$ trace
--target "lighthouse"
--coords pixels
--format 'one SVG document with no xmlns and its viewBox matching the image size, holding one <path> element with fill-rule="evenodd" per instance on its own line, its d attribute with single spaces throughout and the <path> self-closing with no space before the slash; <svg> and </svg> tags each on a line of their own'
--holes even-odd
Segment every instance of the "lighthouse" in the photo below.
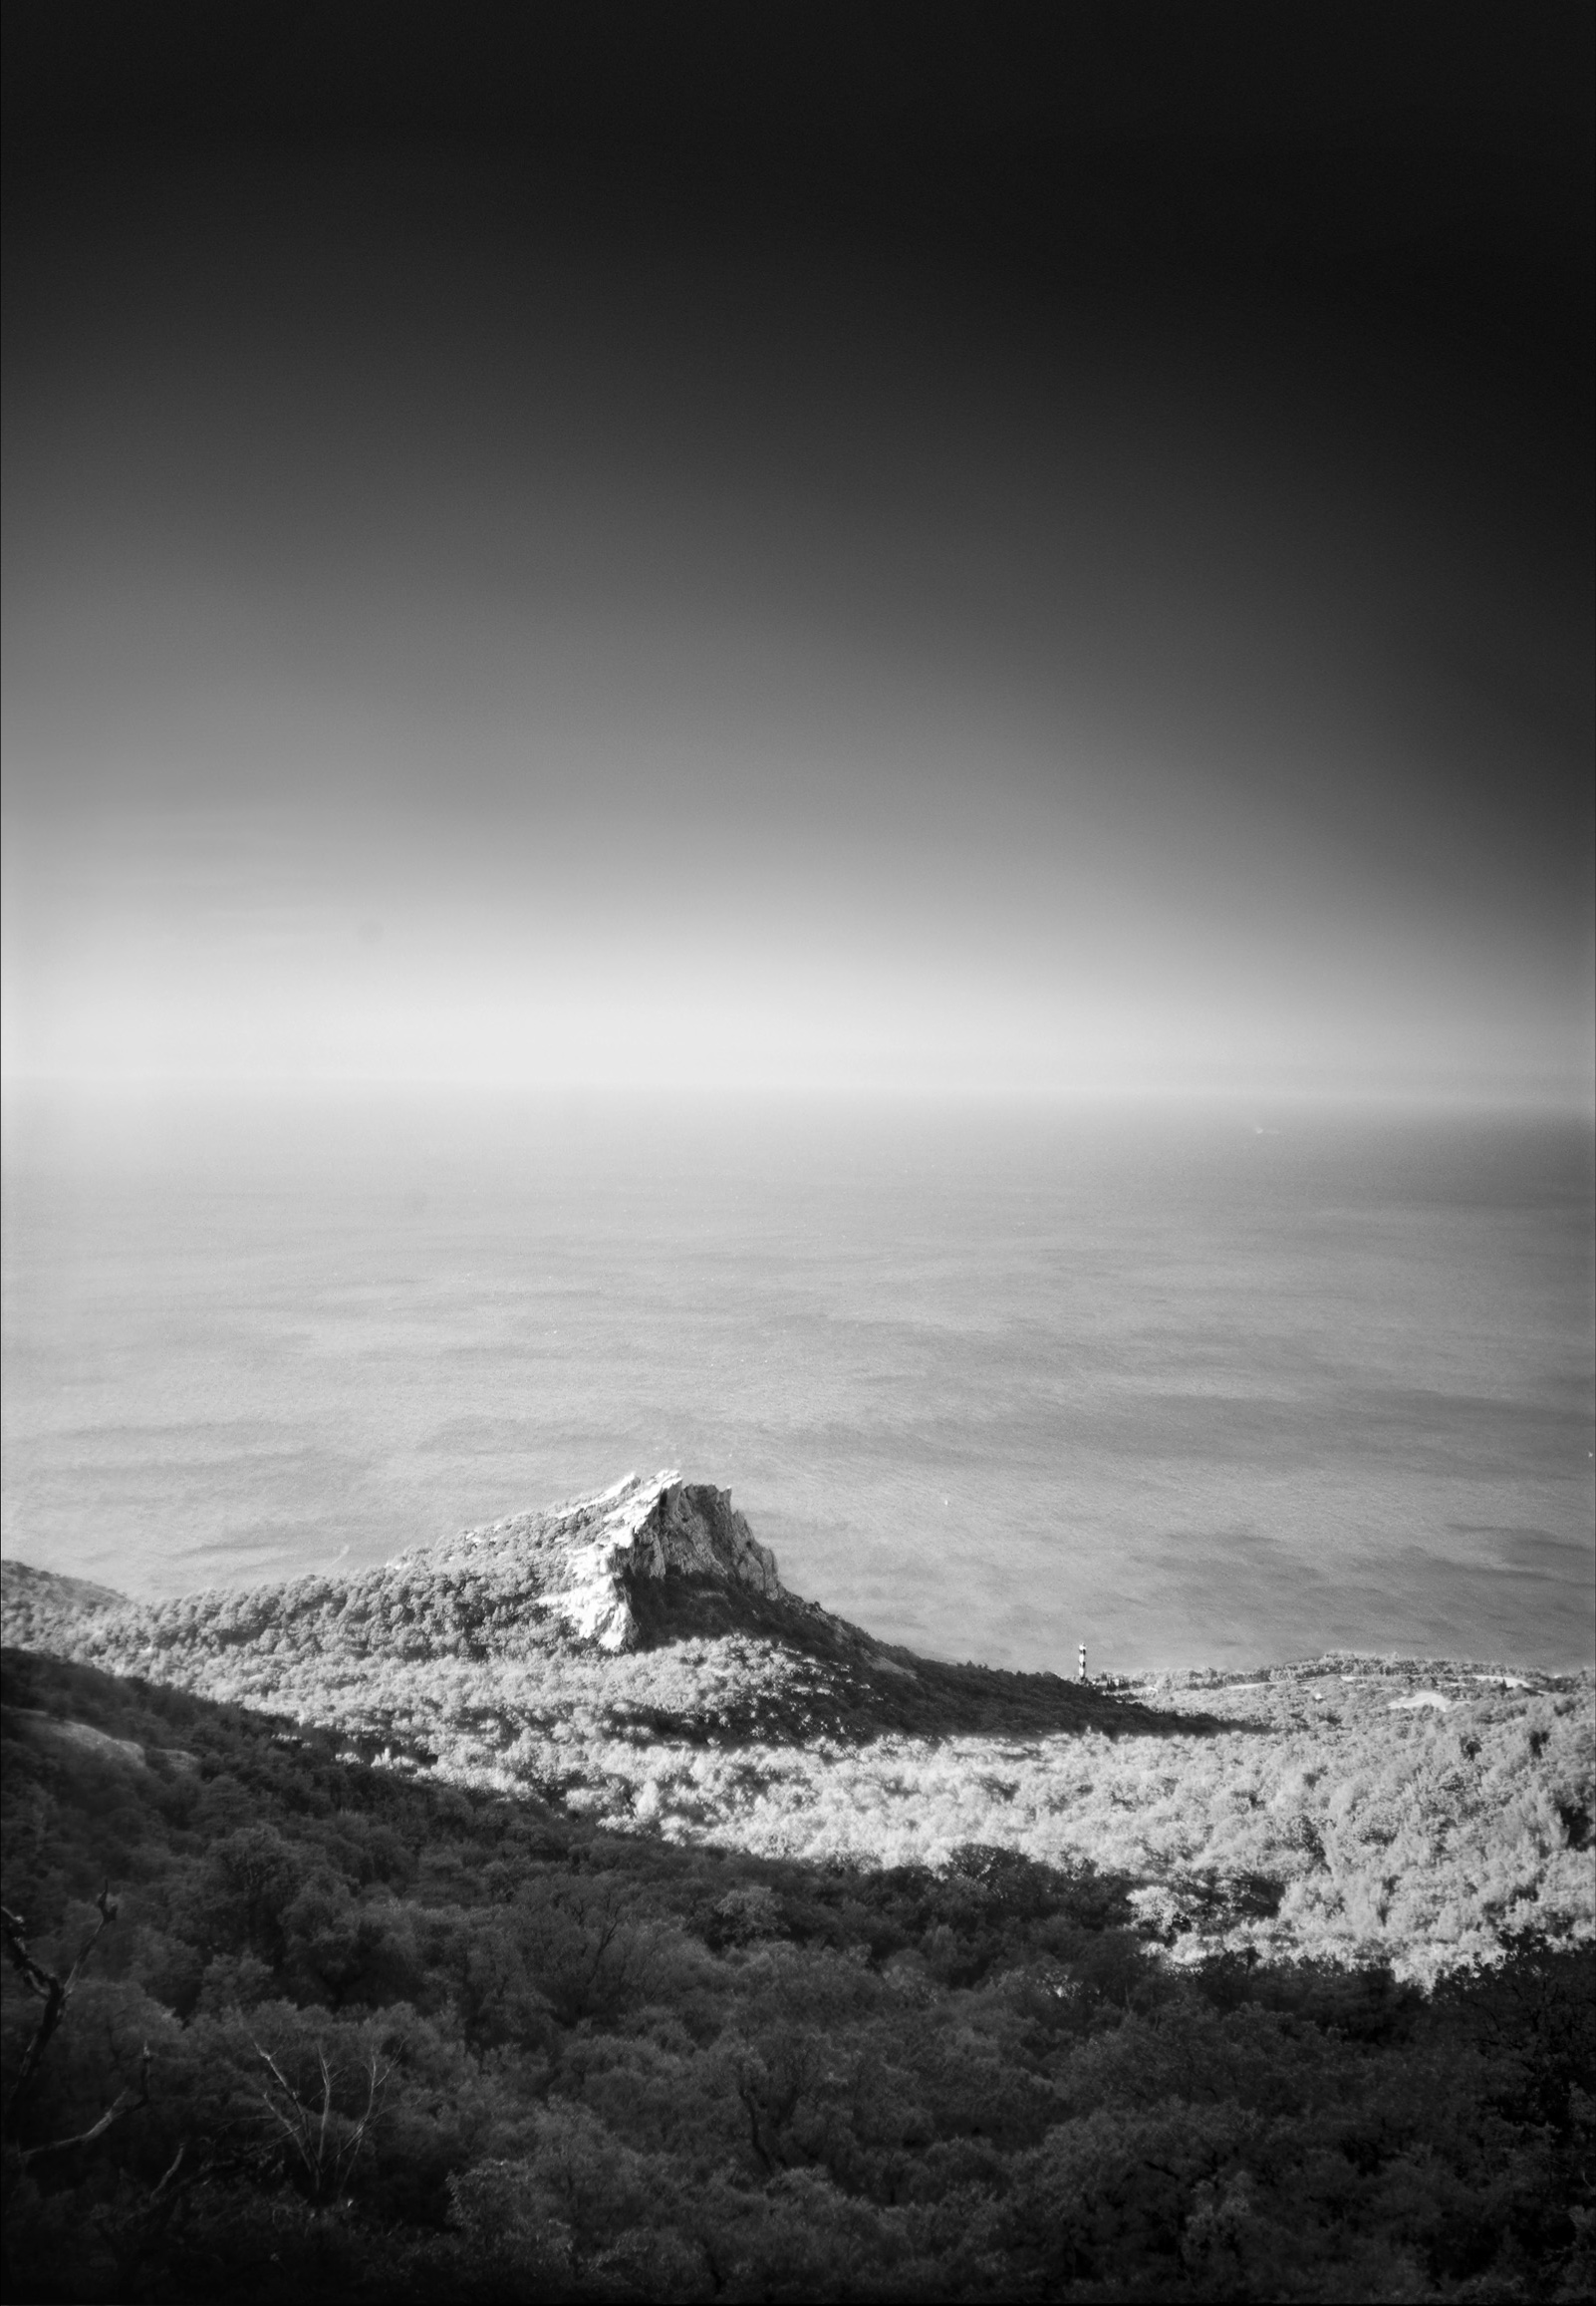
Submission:
<svg viewBox="0 0 1596 2306">
<path fill-rule="evenodd" d="M 1087 1680 L 1087 1655 L 1086 1646 L 1084 1642 L 1079 1645 L 1078 1652 L 1079 1663 L 1078 1674 L 1079 1679 L 1083 1681 Z"/>
</svg>

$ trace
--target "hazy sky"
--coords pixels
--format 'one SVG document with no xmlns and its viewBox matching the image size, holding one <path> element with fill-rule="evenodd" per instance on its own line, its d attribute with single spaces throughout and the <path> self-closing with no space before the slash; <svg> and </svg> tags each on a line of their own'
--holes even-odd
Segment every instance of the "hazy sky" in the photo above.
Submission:
<svg viewBox="0 0 1596 2306">
<path fill-rule="evenodd" d="M 1028 9 L 902 18 L 773 11 L 762 39 L 734 12 L 680 10 L 674 46 L 640 47 L 643 12 L 482 12 L 442 66 L 400 41 L 369 72 L 366 33 L 312 54 L 318 16 L 241 14 L 255 55 L 175 53 L 184 17 L 149 14 L 141 47 L 93 10 L 18 11 L 7 234 L 5 1061 L 10 1075 L 1390 1091 L 1585 1099 L 1590 1087 L 1588 347 L 1580 11 L 1447 13 L 1456 52 L 1411 70 L 1362 19 L 1306 13 L 1297 45 L 1259 55 L 1242 12 L 1215 12 L 1197 74 L 1134 8 L 1066 57 Z"/>
</svg>

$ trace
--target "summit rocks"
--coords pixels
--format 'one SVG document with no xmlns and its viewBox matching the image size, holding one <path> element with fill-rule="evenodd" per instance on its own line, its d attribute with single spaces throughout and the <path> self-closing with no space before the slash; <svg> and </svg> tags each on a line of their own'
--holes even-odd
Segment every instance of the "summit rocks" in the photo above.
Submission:
<svg viewBox="0 0 1596 2306">
<path fill-rule="evenodd" d="M 666 1468 L 648 1480 L 633 1473 L 599 1494 L 566 1503 L 538 1516 L 514 1517 L 467 1534 L 450 1550 L 429 1549 L 427 1558 L 434 1567 L 479 1568 L 484 1552 L 541 1556 L 543 1600 L 577 1637 L 613 1654 L 636 1649 L 646 1638 L 637 1603 L 640 1583 L 677 1577 L 741 1587 L 772 1601 L 783 1594 L 773 1552 L 754 1540 L 745 1517 L 731 1507 L 729 1490 L 682 1481 L 675 1470 Z"/>
</svg>

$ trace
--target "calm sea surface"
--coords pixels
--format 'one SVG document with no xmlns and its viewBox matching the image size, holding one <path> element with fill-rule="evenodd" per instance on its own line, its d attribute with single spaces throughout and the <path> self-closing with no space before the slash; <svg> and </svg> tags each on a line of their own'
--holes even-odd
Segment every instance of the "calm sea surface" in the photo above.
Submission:
<svg viewBox="0 0 1596 2306">
<path fill-rule="evenodd" d="M 7 1554 L 143 1594 L 369 1564 L 447 1531 L 665 1464 L 729 1487 L 797 1589 L 891 1637 L 935 1653 L 1071 1671 L 1083 1638 L 1094 1670 L 1261 1661 L 1341 1645 L 1569 1665 L 1593 1654 L 1591 1141 L 1582 1125 L 1349 1113 L 822 1106 L 325 1098 L 133 1109 L 9 1098 L 5 1206 L 4 1522 Z"/>
</svg>

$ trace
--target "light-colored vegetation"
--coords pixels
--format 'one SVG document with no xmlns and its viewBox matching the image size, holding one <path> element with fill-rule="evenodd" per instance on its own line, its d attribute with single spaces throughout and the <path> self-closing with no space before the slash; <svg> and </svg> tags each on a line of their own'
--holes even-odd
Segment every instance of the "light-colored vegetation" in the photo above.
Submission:
<svg viewBox="0 0 1596 2306">
<path fill-rule="evenodd" d="M 1532 1927 L 1560 1937 L 1595 1934 L 1592 1679 L 1337 1658 L 1228 1681 L 1201 1675 L 1125 1689 L 1086 1726 L 1040 1735 L 859 1734 L 856 1703 L 896 1665 L 859 1641 L 854 1655 L 819 1654 L 763 1630 L 690 1637 L 617 1658 L 576 1643 L 545 1601 L 535 1524 L 518 1543 L 411 1557 L 345 1582 L 321 1580 L 93 1611 L 36 1578 L 8 1598 L 7 1640 L 109 1670 L 335 1728 L 363 1752 L 482 1790 L 552 1793 L 597 1824 L 775 1857 L 936 1867 L 969 1842 L 1010 1849 L 1053 1866 L 1082 1860 L 1136 1877 L 1140 1909 L 1180 1960 L 1223 1946 L 1387 1963 L 1420 1980 L 1489 1954 L 1503 1933 Z"/>
</svg>

